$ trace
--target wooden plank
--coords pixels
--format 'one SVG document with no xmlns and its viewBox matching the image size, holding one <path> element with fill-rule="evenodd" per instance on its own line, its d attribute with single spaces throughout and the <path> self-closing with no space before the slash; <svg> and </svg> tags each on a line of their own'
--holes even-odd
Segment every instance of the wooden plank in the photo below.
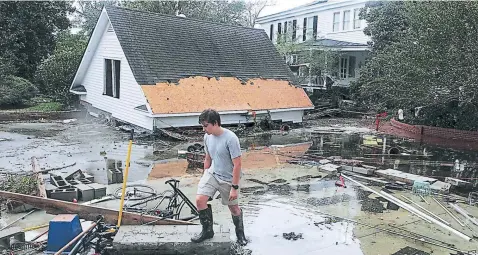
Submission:
<svg viewBox="0 0 478 255">
<path fill-rule="evenodd" d="M 47 198 L 47 195 L 44 181 L 40 166 L 36 157 L 32 157 L 31 160 L 33 172 L 36 174 L 38 189 L 38 196 L 42 197 L 43 198 Z"/>
<path fill-rule="evenodd" d="M 80 218 L 92 221 L 96 221 L 98 215 L 103 215 L 106 223 L 113 224 L 117 224 L 117 221 L 119 212 L 115 210 L 87 205 L 45 198 L 15 193 L 4 191 L 0 191 L 0 197 L 22 202 L 44 210 L 50 214 L 78 214 Z M 122 225 L 141 225 L 150 222 L 151 225 L 197 225 L 190 222 L 178 220 L 160 218 L 160 217 L 151 216 L 128 212 L 123 212 L 122 221 Z"/>
</svg>

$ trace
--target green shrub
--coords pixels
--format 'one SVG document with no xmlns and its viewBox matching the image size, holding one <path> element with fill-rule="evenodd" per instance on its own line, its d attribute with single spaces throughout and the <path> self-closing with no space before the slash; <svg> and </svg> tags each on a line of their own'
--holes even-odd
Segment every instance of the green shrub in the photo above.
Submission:
<svg viewBox="0 0 478 255">
<path fill-rule="evenodd" d="M 25 79 L 10 75 L 0 77 L 0 106 L 10 106 L 21 105 L 25 104 L 32 98 L 36 95 L 38 91 L 36 87 L 32 83 Z"/>
</svg>

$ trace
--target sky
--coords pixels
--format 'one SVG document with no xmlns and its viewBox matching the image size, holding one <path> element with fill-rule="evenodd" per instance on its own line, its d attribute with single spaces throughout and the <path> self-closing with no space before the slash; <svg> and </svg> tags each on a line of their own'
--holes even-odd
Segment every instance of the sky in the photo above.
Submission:
<svg viewBox="0 0 478 255">
<path fill-rule="evenodd" d="M 315 1 L 313 0 L 275 0 L 275 5 L 273 6 L 268 6 L 261 12 L 260 17 L 272 14 L 283 11 L 302 5 Z"/>
</svg>

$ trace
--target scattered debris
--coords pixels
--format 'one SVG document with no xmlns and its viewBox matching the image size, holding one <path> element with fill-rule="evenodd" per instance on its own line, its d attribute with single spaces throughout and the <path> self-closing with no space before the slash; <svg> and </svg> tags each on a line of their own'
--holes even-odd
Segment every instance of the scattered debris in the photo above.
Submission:
<svg viewBox="0 0 478 255">
<path fill-rule="evenodd" d="M 246 179 L 249 181 L 265 185 L 268 185 L 270 183 L 265 182 L 255 179 Z"/>
<path fill-rule="evenodd" d="M 376 213 L 383 213 L 384 208 L 385 209 L 382 203 L 377 199 L 367 199 L 362 201 L 361 211 L 364 211 Z"/>
<path fill-rule="evenodd" d="M 303 176 L 291 179 L 299 182 L 304 182 L 312 180 L 310 179 L 322 178 L 322 176 L 320 175 L 315 176 L 311 175 L 307 175 Z"/>
<path fill-rule="evenodd" d="M 283 233 L 283 238 L 287 240 L 295 240 L 293 241 L 300 239 L 305 239 L 302 237 L 302 233 L 296 234 L 294 233 L 296 232 L 291 232 L 289 233 Z"/>
<path fill-rule="evenodd" d="M 408 247 L 403 248 L 396 252 L 391 255 L 430 255 L 430 253 L 427 253 L 423 251 L 407 246 Z"/>
</svg>

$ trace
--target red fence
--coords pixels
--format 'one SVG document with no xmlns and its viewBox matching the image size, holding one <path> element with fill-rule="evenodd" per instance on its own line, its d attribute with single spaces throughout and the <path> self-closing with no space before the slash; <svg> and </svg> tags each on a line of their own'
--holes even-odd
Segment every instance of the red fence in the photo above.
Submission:
<svg viewBox="0 0 478 255">
<path fill-rule="evenodd" d="M 444 128 L 427 126 L 417 125 L 411 125 L 400 122 L 392 118 L 391 123 L 392 126 L 406 131 L 414 134 L 432 137 L 437 137 L 447 139 L 461 140 L 478 142 L 478 131 L 468 131 L 453 129 Z"/>
</svg>

